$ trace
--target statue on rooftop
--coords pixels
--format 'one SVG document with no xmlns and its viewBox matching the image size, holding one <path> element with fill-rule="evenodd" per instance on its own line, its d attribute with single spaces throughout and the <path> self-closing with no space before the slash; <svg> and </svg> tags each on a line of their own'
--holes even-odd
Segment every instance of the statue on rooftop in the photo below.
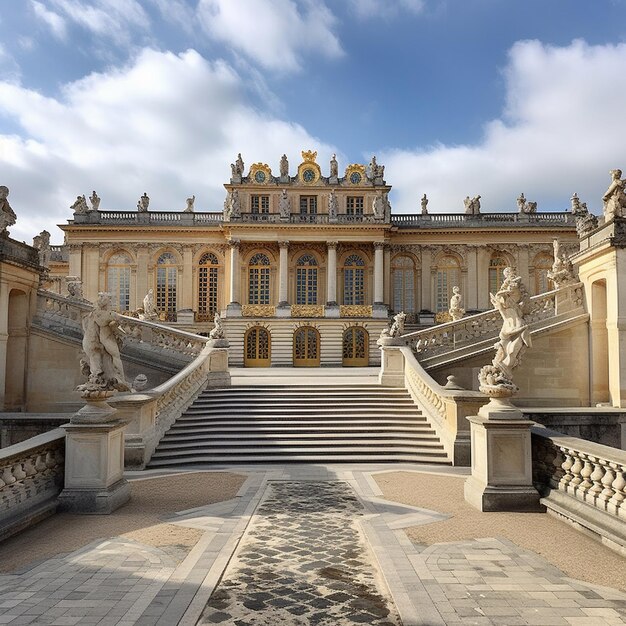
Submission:
<svg viewBox="0 0 626 626">
<path fill-rule="evenodd" d="M 626 216 L 626 195 L 625 191 L 626 181 L 621 179 L 622 173 L 622 169 L 615 169 L 610 171 L 610 173 L 612 179 L 609 187 L 603 196 L 603 206 L 605 221 L 609 221 L 615 217 L 622 217 Z"/>
<path fill-rule="evenodd" d="M 526 213 L 526 207 L 527 201 L 525 197 L 523 191 L 517 199 L 517 204 L 519 213 Z"/>
<path fill-rule="evenodd" d="M 382 179 L 384 176 L 384 171 L 385 167 L 377 164 L 376 157 L 377 156 L 373 155 L 371 160 L 366 172 L 369 179 L 373 181 L 376 179 Z"/>
<path fill-rule="evenodd" d="M 195 195 L 191 195 L 193 196 L 187 198 L 186 201 L 186 207 L 183 212 L 187 212 L 190 213 L 194 211 Z"/>
<path fill-rule="evenodd" d="M 144 193 L 140 198 L 137 204 L 137 208 L 138 212 L 148 212 L 149 202 L 150 204 L 150 199 L 145 191 Z"/>
<path fill-rule="evenodd" d="M 0 188 L 0 234 L 4 235 L 8 235 L 7 228 L 15 224 L 16 222 L 16 215 L 8 202 L 9 188 L 3 185 Z"/>
<path fill-rule="evenodd" d="M 238 153 L 238 155 L 235 163 L 235 167 L 236 171 L 239 176 L 243 177 L 244 173 L 244 164 L 241 153 Z"/>
<path fill-rule="evenodd" d="M 94 191 L 93 189 L 92 194 L 89 198 L 92 206 L 91 210 L 95 211 L 99 209 L 100 202 L 101 200 L 99 196 L 97 194 L 95 190 Z"/>
<path fill-rule="evenodd" d="M 424 215 L 428 214 L 428 211 L 427 206 L 429 201 L 426 194 L 425 193 L 421 199 L 421 209 L 422 215 Z"/>
<path fill-rule="evenodd" d="M 336 154 L 333 153 L 333 154 L 330 161 L 330 178 L 337 178 L 338 176 L 338 163 L 336 159 Z"/>
<path fill-rule="evenodd" d="M 109 293 L 100 292 L 94 309 L 83 318 L 83 328 L 84 334 L 82 344 L 83 350 L 86 356 L 81 361 L 82 372 L 88 377 L 88 382 L 76 388 L 86 394 L 95 392 L 118 391 L 129 391 L 130 387 L 126 383 L 116 334 L 120 331 L 119 322 L 122 316 L 115 312 L 110 310 L 111 297 Z"/>
<path fill-rule="evenodd" d="M 289 165 L 288 160 L 286 154 L 283 154 L 281 158 L 280 163 L 279 169 L 281 178 L 286 177 L 284 178 L 289 177 Z"/>
<path fill-rule="evenodd" d="M 581 212 L 581 205 L 580 200 L 576 192 L 572 195 L 571 202 L 571 212 L 575 215 Z"/>
<path fill-rule="evenodd" d="M 453 294 L 450 300 L 449 305 L 449 313 L 453 321 L 457 321 L 463 317 L 466 311 L 462 307 L 462 297 L 459 286 L 453 286 Z"/>
<path fill-rule="evenodd" d="M 89 210 L 86 199 L 84 195 L 78 195 L 76 200 L 70 207 L 75 213 L 80 214 L 86 214 Z"/>
<path fill-rule="evenodd" d="M 43 230 L 41 233 L 33 238 L 33 247 L 38 250 L 39 260 L 39 265 L 47 269 L 49 268 L 51 257 L 50 238 L 50 234 L 47 230 Z"/>
<path fill-rule="evenodd" d="M 501 315 L 503 323 L 499 336 L 499 340 L 494 346 L 496 353 L 491 365 L 484 366 L 479 372 L 480 391 L 492 397 L 501 398 L 509 397 L 519 390 L 512 380 L 513 369 L 520 364 L 522 355 L 532 345 L 529 327 L 524 318 L 527 313 L 529 305 L 529 297 L 526 289 L 521 280 L 512 267 L 505 267 L 504 272 L 504 281 L 496 294 L 490 294 L 490 300 L 494 307 Z"/>
<path fill-rule="evenodd" d="M 480 207 L 481 209 L 480 200 L 482 196 L 478 195 L 472 198 L 467 195 L 463 202 L 465 209 L 465 214 L 470 215 L 475 215 L 480 214 Z"/>
</svg>

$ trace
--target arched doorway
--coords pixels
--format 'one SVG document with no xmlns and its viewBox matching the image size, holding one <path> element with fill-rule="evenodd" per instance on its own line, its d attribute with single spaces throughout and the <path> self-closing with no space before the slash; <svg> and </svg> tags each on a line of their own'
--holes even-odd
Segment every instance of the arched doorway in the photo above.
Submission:
<svg viewBox="0 0 626 626">
<path fill-rule="evenodd" d="M 247 330 L 244 337 L 244 367 L 269 367 L 271 363 L 271 339 L 269 331 L 265 328 L 261 326 L 255 326 Z"/>
<path fill-rule="evenodd" d="M 303 326 L 294 331 L 293 342 L 293 363 L 294 367 L 316 367 L 320 366 L 320 334 L 316 328 L 309 326 Z"/>
<path fill-rule="evenodd" d="M 358 326 L 347 328 L 343 333 L 342 350 L 342 365 L 350 367 L 365 367 L 369 365 L 369 334 L 365 328 Z"/>
<path fill-rule="evenodd" d="M 27 337 L 28 296 L 22 290 L 12 289 L 9 294 L 8 311 L 8 335 L 7 342 L 4 410 L 23 410 L 25 402 L 25 377 L 26 371 Z"/>
</svg>

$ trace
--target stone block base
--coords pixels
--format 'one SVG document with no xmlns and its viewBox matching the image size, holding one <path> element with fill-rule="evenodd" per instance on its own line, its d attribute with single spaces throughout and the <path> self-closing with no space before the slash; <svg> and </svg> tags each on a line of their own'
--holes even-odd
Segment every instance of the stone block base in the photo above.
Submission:
<svg viewBox="0 0 626 626">
<path fill-rule="evenodd" d="M 228 371 L 226 372 L 212 372 L 208 373 L 206 386 L 207 388 L 224 387 L 231 387 L 231 375 Z"/>
<path fill-rule="evenodd" d="M 102 489 L 64 489 L 58 497 L 59 503 L 59 510 L 80 514 L 109 514 L 127 502 L 130 498 L 130 484 L 124 479 L 123 479 L 106 488 Z"/>
<path fill-rule="evenodd" d="M 224 317 L 242 317 L 242 309 L 241 304 L 237 303 L 232 303 L 232 302 L 227 305 Z"/>
<path fill-rule="evenodd" d="M 545 507 L 540 502 L 540 495 L 533 487 L 523 486 L 494 486 L 486 485 L 475 478 L 471 477 L 465 481 L 464 490 L 465 500 L 474 507 L 484 512 L 506 511 L 515 512 L 545 512 Z"/>
</svg>

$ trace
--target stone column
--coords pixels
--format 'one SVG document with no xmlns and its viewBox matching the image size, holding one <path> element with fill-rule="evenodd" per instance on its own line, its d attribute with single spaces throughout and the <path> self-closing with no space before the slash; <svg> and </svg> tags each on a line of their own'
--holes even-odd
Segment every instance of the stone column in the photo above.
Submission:
<svg viewBox="0 0 626 626">
<path fill-rule="evenodd" d="M 477 250 L 476 246 L 472 245 L 468 246 L 467 267 L 467 283 L 465 297 L 465 308 L 468 312 L 478 309 L 478 291 Z"/>
<path fill-rule="evenodd" d="M 143 307 L 143 299 L 147 293 L 150 287 L 148 283 L 149 247 L 145 244 L 137 244 L 136 248 L 137 252 L 137 270 L 135 296 L 135 310 L 138 308 Z"/>
<path fill-rule="evenodd" d="M 277 316 L 281 317 L 290 315 L 290 307 L 288 301 L 288 251 L 289 241 L 279 241 L 279 287 Z"/>
<path fill-rule="evenodd" d="M 384 250 L 385 246 L 384 242 L 374 242 L 375 253 L 374 258 L 374 286 L 373 317 L 387 317 L 388 313 L 387 308 L 384 304 Z"/>
<path fill-rule="evenodd" d="M 433 308 L 432 299 L 432 287 L 433 283 L 432 268 L 432 252 L 430 248 L 422 246 L 421 251 L 421 305 L 418 310 L 431 312 L 428 314 L 420 314 L 420 322 L 428 324 L 434 323 L 434 316 L 432 313 Z"/>
<path fill-rule="evenodd" d="M 9 295 L 9 285 L 3 281 L 0 285 L 0 410 L 5 410 L 5 393 L 7 365 L 6 361 L 7 355 L 8 333 L 8 317 Z"/>
<path fill-rule="evenodd" d="M 241 317 L 240 288 L 240 277 L 239 254 L 240 240 L 234 239 L 229 241 L 230 249 L 230 301 L 226 309 L 226 317 Z"/>
<path fill-rule="evenodd" d="M 327 241 L 327 248 L 328 259 L 327 266 L 327 300 L 325 310 L 325 317 L 339 317 L 339 307 L 337 303 L 337 253 L 336 249 L 338 244 L 336 241 Z"/>
</svg>

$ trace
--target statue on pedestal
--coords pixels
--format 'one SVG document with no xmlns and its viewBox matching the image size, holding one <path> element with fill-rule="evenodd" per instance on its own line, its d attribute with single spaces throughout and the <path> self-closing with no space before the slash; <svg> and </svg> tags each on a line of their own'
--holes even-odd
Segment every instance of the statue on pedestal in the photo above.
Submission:
<svg viewBox="0 0 626 626">
<path fill-rule="evenodd" d="M 95 211 L 99 209 L 100 202 L 101 200 L 99 196 L 97 194 L 95 190 L 94 191 L 93 189 L 92 194 L 89 198 L 92 206 L 91 210 Z"/>
<path fill-rule="evenodd" d="M 366 171 L 366 173 L 371 181 L 373 181 L 376 179 L 382 179 L 384 176 L 384 172 L 385 166 L 378 165 L 375 156 L 372 156 L 369 166 Z"/>
<path fill-rule="evenodd" d="M 457 286 L 453 286 L 453 294 L 450 300 L 449 307 L 449 313 L 453 321 L 457 321 L 463 317 L 466 311 L 462 307 L 462 296 L 460 292 L 460 288 Z"/>
<path fill-rule="evenodd" d="M 15 224 L 16 222 L 16 215 L 8 202 L 9 188 L 3 185 L 0 188 L 0 234 L 4 235 L 8 235 L 7 228 Z"/>
<path fill-rule="evenodd" d="M 235 164 L 235 170 L 238 176 L 243 177 L 244 173 L 244 162 L 243 162 L 241 153 L 238 153 L 238 155 Z"/>
<path fill-rule="evenodd" d="M 39 264 L 43 267 L 47 269 L 49 268 L 51 258 L 50 237 L 50 233 L 45 230 L 33 238 L 33 247 L 37 249 L 39 254 Z"/>
<path fill-rule="evenodd" d="M 280 177 L 283 178 L 289 177 L 289 165 L 288 160 L 286 154 L 283 154 L 280 161 L 279 171 L 280 173 Z"/>
<path fill-rule="evenodd" d="M 405 325 L 406 315 L 404 312 L 400 312 L 393 317 L 393 321 L 390 327 L 382 330 L 379 338 L 377 341 L 377 345 L 401 345 L 404 343 L 401 338 L 405 331 Z"/>
<path fill-rule="evenodd" d="M 552 267 L 547 273 L 547 278 L 553 282 L 556 289 L 558 289 L 567 285 L 577 282 L 572 264 L 565 253 L 560 248 L 559 240 L 555 238 L 553 241 L 554 257 L 554 261 Z"/>
<path fill-rule="evenodd" d="M 421 199 L 421 211 L 422 215 L 424 215 L 428 214 L 428 211 L 427 206 L 429 201 L 426 194 L 425 193 Z"/>
<path fill-rule="evenodd" d="M 195 195 L 192 196 L 187 198 L 186 201 L 186 207 L 184 210 L 184 212 L 192 213 L 194 211 Z"/>
<path fill-rule="evenodd" d="M 505 277 L 501 287 L 496 294 L 490 294 L 490 301 L 500 314 L 503 320 L 503 325 L 499 335 L 499 340 L 494 346 L 496 353 L 491 365 L 484 366 L 479 372 L 480 391 L 494 398 L 508 398 L 519 390 L 512 380 L 512 371 L 521 362 L 521 358 L 527 348 L 531 347 L 531 339 L 529 327 L 523 320 L 529 305 L 529 297 L 525 287 L 521 281 L 521 277 L 517 276 L 513 268 L 507 266 L 503 272 Z"/>
<path fill-rule="evenodd" d="M 140 198 L 137 204 L 137 208 L 138 212 L 148 212 L 148 210 L 150 199 L 145 191 L 144 193 Z"/>
<path fill-rule="evenodd" d="M 158 312 L 155 305 L 154 294 L 153 290 L 154 289 L 150 288 L 145 296 L 144 295 L 143 304 L 144 318 L 148 320 L 157 319 L 158 317 Z"/>
<path fill-rule="evenodd" d="M 213 329 L 209 333 L 209 339 L 225 339 L 226 337 L 221 318 L 217 311 L 214 316 L 214 325 Z"/>
<path fill-rule="evenodd" d="M 336 154 L 333 153 L 333 154 L 330 161 L 330 178 L 337 178 L 338 176 L 338 163 L 336 159 Z"/>
<path fill-rule="evenodd" d="M 621 179 L 622 173 L 622 169 L 615 169 L 610 171 L 611 179 L 611 184 L 603 196 L 603 205 L 605 221 L 609 221 L 615 217 L 622 217 L 626 216 L 626 195 L 625 191 L 626 181 Z"/>
<path fill-rule="evenodd" d="M 110 310 L 110 293 L 100 292 L 94 309 L 83 318 L 83 328 L 84 334 L 82 344 L 83 350 L 86 356 L 81 362 L 82 373 L 88 377 L 88 382 L 76 388 L 86 396 L 100 395 L 106 397 L 115 391 L 129 391 L 130 387 L 126 383 L 116 334 L 119 330 L 118 321 L 122 316 Z"/>
</svg>

